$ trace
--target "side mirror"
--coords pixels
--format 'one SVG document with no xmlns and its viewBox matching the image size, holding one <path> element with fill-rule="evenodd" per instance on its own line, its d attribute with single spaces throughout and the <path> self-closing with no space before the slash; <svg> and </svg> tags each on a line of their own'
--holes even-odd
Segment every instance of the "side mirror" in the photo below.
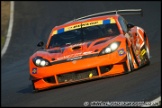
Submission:
<svg viewBox="0 0 162 108">
<path fill-rule="evenodd" d="M 39 47 L 43 47 L 44 43 L 45 42 L 41 41 L 36 45 Z"/>
<path fill-rule="evenodd" d="M 129 23 L 128 23 L 127 26 L 128 29 L 132 28 L 136 25 Z"/>
</svg>

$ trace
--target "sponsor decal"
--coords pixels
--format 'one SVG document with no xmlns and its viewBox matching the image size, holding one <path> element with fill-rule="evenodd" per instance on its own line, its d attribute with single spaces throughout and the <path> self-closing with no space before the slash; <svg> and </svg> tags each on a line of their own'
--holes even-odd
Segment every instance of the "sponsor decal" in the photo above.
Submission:
<svg viewBox="0 0 162 108">
<path fill-rule="evenodd" d="M 81 59 L 83 54 L 83 56 L 86 55 L 92 54 L 92 51 L 88 51 L 86 52 L 81 52 L 73 54 L 68 55 L 61 57 L 57 58 L 57 60 L 67 59 L 67 61 L 75 60 L 80 59 Z"/>
<path fill-rule="evenodd" d="M 37 74 L 37 68 L 33 68 L 32 70 L 32 74 Z"/>
<path fill-rule="evenodd" d="M 120 56 L 125 54 L 125 53 L 124 49 L 120 49 L 119 48 L 118 53 Z"/>
<path fill-rule="evenodd" d="M 82 27 L 84 27 L 82 28 L 92 26 L 99 25 L 103 24 L 103 21 L 101 20 L 97 21 L 94 21 L 82 23 Z"/>
<path fill-rule="evenodd" d="M 147 50 L 143 49 L 140 54 L 142 56 L 147 52 L 145 51 Z"/>
<path fill-rule="evenodd" d="M 143 60 L 144 59 L 143 55 L 147 52 L 146 51 L 144 48 L 140 53 L 140 59 Z"/>
<path fill-rule="evenodd" d="M 81 28 L 81 24 L 78 24 L 70 26 L 64 28 L 64 31 L 68 31 L 77 29 Z"/>
<path fill-rule="evenodd" d="M 68 58 L 67 61 L 77 60 L 82 58 L 82 56 L 78 56 L 80 57 Z"/>
</svg>

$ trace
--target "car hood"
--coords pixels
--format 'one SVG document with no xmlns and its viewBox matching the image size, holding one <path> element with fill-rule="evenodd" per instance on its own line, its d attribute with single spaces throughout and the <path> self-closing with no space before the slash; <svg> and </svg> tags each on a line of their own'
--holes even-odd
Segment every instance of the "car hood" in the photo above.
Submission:
<svg viewBox="0 0 162 108">
<path fill-rule="evenodd" d="M 41 51 L 37 51 L 36 56 L 40 56 L 50 61 L 69 60 L 68 61 L 77 59 L 81 59 L 81 58 L 94 56 L 98 55 L 101 50 L 107 46 L 108 46 L 109 42 L 113 37 L 114 39 L 114 36 L 110 37 L 102 38 L 90 41 L 80 43 L 66 46 L 64 47 L 57 47 L 49 49 L 48 49 Z"/>
</svg>

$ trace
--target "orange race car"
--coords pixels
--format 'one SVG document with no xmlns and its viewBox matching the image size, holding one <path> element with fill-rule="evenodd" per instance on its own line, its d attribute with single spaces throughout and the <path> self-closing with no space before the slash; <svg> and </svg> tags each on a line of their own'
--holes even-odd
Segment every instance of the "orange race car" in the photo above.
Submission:
<svg viewBox="0 0 162 108">
<path fill-rule="evenodd" d="M 128 9 L 126 10 L 119 10 L 103 12 L 98 13 L 89 15 L 73 20 L 61 25 L 54 27 L 50 34 L 47 42 L 45 47 L 43 47 L 44 43 L 40 41 L 37 46 L 42 48 L 31 56 L 29 60 L 30 79 L 32 82 L 34 91 L 37 91 L 49 88 L 66 84 L 99 78 L 106 76 L 112 76 L 121 74 L 128 73 L 140 67 L 150 63 L 150 50 L 149 41 L 146 32 L 140 27 L 127 22 L 122 16 L 125 15 L 131 15 L 142 14 L 142 9 Z"/>
</svg>

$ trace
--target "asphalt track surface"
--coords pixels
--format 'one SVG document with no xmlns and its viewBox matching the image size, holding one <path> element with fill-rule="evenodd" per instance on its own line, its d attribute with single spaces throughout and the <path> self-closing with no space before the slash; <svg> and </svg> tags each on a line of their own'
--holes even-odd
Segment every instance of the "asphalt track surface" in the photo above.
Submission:
<svg viewBox="0 0 162 108">
<path fill-rule="evenodd" d="M 147 1 L 134 1 L 129 2 L 119 1 L 92 1 L 94 2 L 86 1 L 76 1 L 78 2 L 70 1 L 67 2 L 63 1 L 53 1 L 49 2 L 37 1 L 34 2 L 30 1 L 15 1 L 14 20 L 12 37 L 7 51 L 1 59 L 1 106 L 25 106 L 23 107 L 32 106 L 80 106 L 84 107 L 84 102 L 103 101 L 101 102 L 114 101 L 150 101 L 160 96 L 161 96 L 161 28 L 161 3 L 157 1 L 145 2 Z M 107 78 L 91 81 L 60 87 L 54 88 L 33 94 L 32 90 L 31 83 L 29 79 L 29 69 L 28 62 L 29 58 L 37 49 L 36 44 L 42 39 L 45 43 L 52 28 L 57 25 L 61 24 L 72 19 L 95 13 L 109 10 L 122 9 L 136 9 L 138 8 L 142 8 L 144 13 L 143 17 L 139 16 L 127 16 L 125 17 L 128 21 L 140 26 L 140 27 L 144 28 L 148 35 L 150 41 L 151 49 L 151 64 L 145 67 L 128 74 L 115 77 Z"/>
</svg>

